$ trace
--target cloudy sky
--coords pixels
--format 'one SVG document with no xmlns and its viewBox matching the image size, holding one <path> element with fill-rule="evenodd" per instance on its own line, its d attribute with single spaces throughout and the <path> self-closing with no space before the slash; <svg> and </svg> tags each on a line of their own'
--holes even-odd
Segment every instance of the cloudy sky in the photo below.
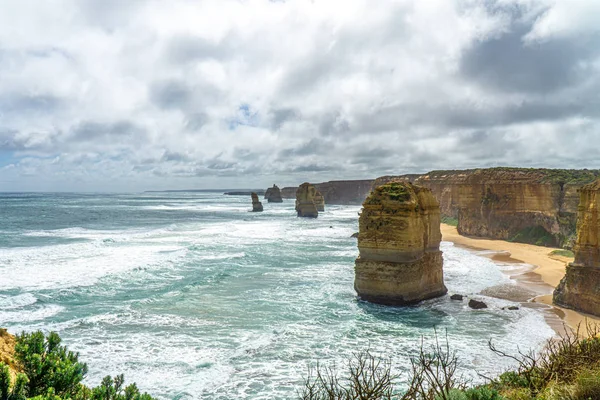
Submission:
<svg viewBox="0 0 600 400">
<path fill-rule="evenodd" d="M 600 168 L 600 0 L 587 0 L 89 0 L 0 0 L 0 191 L 36 190 L 131 191 L 154 189 L 260 187 L 337 179 L 371 178 L 386 174 L 500 165 L 543 167 Z"/>
</svg>

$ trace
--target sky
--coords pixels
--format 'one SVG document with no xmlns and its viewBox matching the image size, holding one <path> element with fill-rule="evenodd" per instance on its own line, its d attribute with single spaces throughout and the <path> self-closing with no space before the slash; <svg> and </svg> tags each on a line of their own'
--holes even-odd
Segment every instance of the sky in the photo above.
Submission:
<svg viewBox="0 0 600 400">
<path fill-rule="evenodd" d="M 568 168 L 600 168 L 600 0 L 249 0 L 0 0 L 0 191 L 133 191 L 196 188 L 264 188 L 276 183 L 283 186 L 340 179 L 366 179 L 383 175 L 493 166 Z"/>
</svg>

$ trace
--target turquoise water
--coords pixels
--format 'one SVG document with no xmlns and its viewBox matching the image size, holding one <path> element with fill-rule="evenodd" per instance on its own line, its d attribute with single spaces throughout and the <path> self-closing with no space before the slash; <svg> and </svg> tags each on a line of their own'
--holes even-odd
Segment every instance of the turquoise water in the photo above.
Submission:
<svg viewBox="0 0 600 400">
<path fill-rule="evenodd" d="M 421 336 L 431 342 L 434 325 L 439 332 L 447 332 L 451 347 L 459 352 L 462 372 L 477 381 L 477 373 L 496 374 L 511 364 L 488 351 L 487 342 L 491 337 L 505 350 L 537 348 L 553 333 L 537 310 L 523 308 L 517 311 L 500 310 L 511 302 L 479 296 L 491 305 L 489 310 L 475 311 L 446 297 L 426 302 L 417 307 L 389 308 L 357 301 L 353 287 L 353 263 L 357 255 L 356 240 L 350 237 L 357 229 L 358 206 L 328 206 L 317 220 L 296 218 L 291 199 L 281 204 L 264 203 L 264 213 L 250 213 L 250 198 L 210 193 L 152 193 L 123 195 L 45 194 L 0 194 L 0 324 L 14 333 L 37 329 L 58 331 L 70 348 L 79 351 L 89 367 L 88 383 L 95 385 L 107 374 L 125 373 L 126 380 L 161 398 L 238 399 L 293 399 L 309 366 L 317 362 L 342 364 L 352 353 L 369 348 L 378 355 L 392 357 L 395 370 L 405 373 L 410 355 L 418 349 Z M 443 241 L 445 277 L 450 293 L 472 294 L 492 286 L 513 284 L 496 263 Z"/>
</svg>

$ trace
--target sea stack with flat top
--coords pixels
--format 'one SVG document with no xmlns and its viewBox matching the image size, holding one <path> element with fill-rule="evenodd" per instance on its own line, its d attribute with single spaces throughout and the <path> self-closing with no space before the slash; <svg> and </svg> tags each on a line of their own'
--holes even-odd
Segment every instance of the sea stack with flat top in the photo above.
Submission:
<svg viewBox="0 0 600 400">
<path fill-rule="evenodd" d="M 554 291 L 553 302 L 557 305 L 595 315 L 600 317 L 600 222 L 599 218 L 600 204 L 600 179 L 579 189 L 580 197 L 577 220 L 577 238 L 574 248 L 575 260 L 567 266 L 565 275 Z"/>
<path fill-rule="evenodd" d="M 314 218 L 318 218 L 318 211 L 314 201 L 314 198 L 317 191 L 314 186 L 307 182 L 300 185 L 296 192 L 296 209 L 298 217 Z"/>
<path fill-rule="evenodd" d="M 279 187 L 275 184 L 274 183 L 273 187 L 267 189 L 265 193 L 265 200 L 266 198 L 269 203 L 273 202 L 276 203 L 281 203 L 283 202 L 281 192 Z"/>
<path fill-rule="evenodd" d="M 251 193 L 252 205 L 253 209 L 251 210 L 254 212 L 262 212 L 263 210 L 263 206 L 261 202 L 259 201 L 257 193 L 253 192 Z"/>
<path fill-rule="evenodd" d="M 387 305 L 407 305 L 447 294 L 443 279 L 443 266 L 442 253 L 439 248 L 441 239 L 440 222 L 440 208 L 430 189 L 425 188 L 406 182 L 392 182 L 376 188 L 365 201 L 359 219 L 359 230 L 358 241 L 359 255 L 355 263 L 355 289 L 362 300 Z"/>
</svg>

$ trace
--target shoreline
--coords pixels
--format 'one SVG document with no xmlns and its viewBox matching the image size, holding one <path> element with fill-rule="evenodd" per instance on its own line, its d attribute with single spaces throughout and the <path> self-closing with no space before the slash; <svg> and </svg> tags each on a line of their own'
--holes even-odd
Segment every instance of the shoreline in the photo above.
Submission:
<svg viewBox="0 0 600 400">
<path fill-rule="evenodd" d="M 565 325 L 572 329 L 576 329 L 579 325 L 581 333 L 585 334 L 586 322 L 600 322 L 600 318 L 557 306 L 552 304 L 552 292 L 564 275 L 566 264 L 573 259 L 549 254 L 554 250 L 560 249 L 491 239 L 467 237 L 459 235 L 456 227 L 441 223 L 442 240 L 454 243 L 457 246 L 469 249 L 491 258 L 495 261 L 507 265 L 516 265 L 521 264 L 524 268 L 516 269 L 506 273 L 529 295 L 521 298 L 509 295 L 505 293 L 489 295 L 519 302 L 525 307 L 546 309 L 546 322 L 559 334 L 565 333 Z"/>
</svg>

